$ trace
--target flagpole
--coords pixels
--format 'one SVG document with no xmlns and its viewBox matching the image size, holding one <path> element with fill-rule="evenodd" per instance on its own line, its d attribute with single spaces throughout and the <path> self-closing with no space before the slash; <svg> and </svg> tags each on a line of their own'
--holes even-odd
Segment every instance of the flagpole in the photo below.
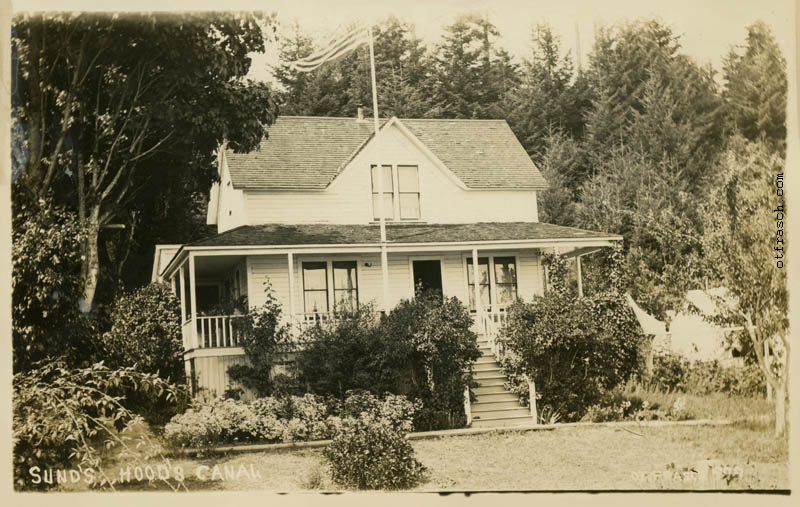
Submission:
<svg viewBox="0 0 800 507">
<path fill-rule="evenodd" d="M 381 262 L 383 293 L 383 308 L 386 315 L 389 311 L 388 268 L 387 239 L 386 239 L 385 216 L 384 175 L 380 147 L 379 117 L 376 86 L 376 76 L 373 37 L 372 27 L 368 28 L 369 40 L 369 46 L 371 73 L 371 79 L 374 125 L 376 162 L 378 178 L 379 208 L 380 241 L 381 249 Z"/>
</svg>

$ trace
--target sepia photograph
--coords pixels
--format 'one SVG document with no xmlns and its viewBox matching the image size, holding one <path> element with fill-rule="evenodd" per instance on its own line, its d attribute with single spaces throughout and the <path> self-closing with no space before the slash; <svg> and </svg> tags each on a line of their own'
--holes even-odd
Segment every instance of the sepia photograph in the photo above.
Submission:
<svg viewBox="0 0 800 507">
<path fill-rule="evenodd" d="M 788 204 L 798 162 L 796 4 L 790 0 L 639 1 L 273 1 L 212 4 L 132 2 L 103 5 L 40 1 L 6 8 L 4 67 L 10 164 L 3 164 L 4 219 L 8 282 L 3 324 L 9 350 L 9 495 L 25 502 L 49 501 L 64 494 L 169 493 L 278 493 L 310 503 L 325 496 L 416 494 L 413 498 L 494 493 L 685 493 L 750 493 L 746 501 L 785 500 L 791 495 L 790 302 L 792 263 Z"/>
</svg>

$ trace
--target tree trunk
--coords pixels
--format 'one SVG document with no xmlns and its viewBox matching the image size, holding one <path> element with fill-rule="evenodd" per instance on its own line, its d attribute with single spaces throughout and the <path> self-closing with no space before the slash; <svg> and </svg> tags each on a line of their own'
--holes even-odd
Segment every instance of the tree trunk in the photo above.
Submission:
<svg viewBox="0 0 800 507">
<path fill-rule="evenodd" d="M 100 271 L 99 258 L 100 206 L 96 204 L 92 206 L 86 219 L 86 237 L 84 249 L 84 255 L 82 272 L 84 280 L 84 288 L 83 311 L 90 311 L 93 307 Z"/>
<path fill-rule="evenodd" d="M 776 417 L 775 432 L 776 436 L 782 436 L 785 431 L 785 427 L 786 415 L 785 411 L 786 385 L 784 382 L 780 382 L 778 386 L 775 390 L 775 405 Z"/>
</svg>

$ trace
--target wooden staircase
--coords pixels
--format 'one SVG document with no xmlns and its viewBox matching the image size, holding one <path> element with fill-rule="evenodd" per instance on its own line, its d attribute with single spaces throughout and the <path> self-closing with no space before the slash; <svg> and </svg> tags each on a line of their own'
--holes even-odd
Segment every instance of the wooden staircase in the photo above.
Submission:
<svg viewBox="0 0 800 507">
<path fill-rule="evenodd" d="M 479 385 L 473 391 L 477 397 L 477 401 L 471 402 L 470 407 L 472 418 L 472 427 L 488 427 L 525 426 L 534 424 L 529 409 L 521 405 L 518 395 L 505 389 L 504 384 L 508 379 L 502 372 L 499 364 L 485 336 L 479 336 L 478 343 L 482 355 L 473 366 L 474 378 Z"/>
</svg>

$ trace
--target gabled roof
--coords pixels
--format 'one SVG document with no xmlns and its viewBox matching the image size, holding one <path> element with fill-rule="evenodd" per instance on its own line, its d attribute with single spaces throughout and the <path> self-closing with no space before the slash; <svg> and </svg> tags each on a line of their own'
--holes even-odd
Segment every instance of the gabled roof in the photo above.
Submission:
<svg viewBox="0 0 800 507">
<path fill-rule="evenodd" d="M 233 186 L 237 188 L 266 189 L 325 189 L 373 136 L 373 122 L 349 118 L 280 116 L 268 130 L 268 137 L 263 140 L 258 150 L 247 154 L 236 154 L 229 150 L 225 154 Z M 543 189 L 548 186 L 546 182 L 504 120 L 451 120 L 405 119 L 397 121 L 422 143 L 467 187 L 473 189 Z"/>
<path fill-rule="evenodd" d="M 620 236 L 599 232 L 536 222 L 486 223 L 454 224 L 386 224 L 386 233 L 388 244 L 460 243 L 473 242 L 551 240 L 622 240 Z M 282 245 L 343 245 L 376 244 L 380 242 L 380 230 L 378 225 L 370 224 L 266 224 L 242 226 L 190 244 L 185 247 L 275 246 Z"/>
</svg>

